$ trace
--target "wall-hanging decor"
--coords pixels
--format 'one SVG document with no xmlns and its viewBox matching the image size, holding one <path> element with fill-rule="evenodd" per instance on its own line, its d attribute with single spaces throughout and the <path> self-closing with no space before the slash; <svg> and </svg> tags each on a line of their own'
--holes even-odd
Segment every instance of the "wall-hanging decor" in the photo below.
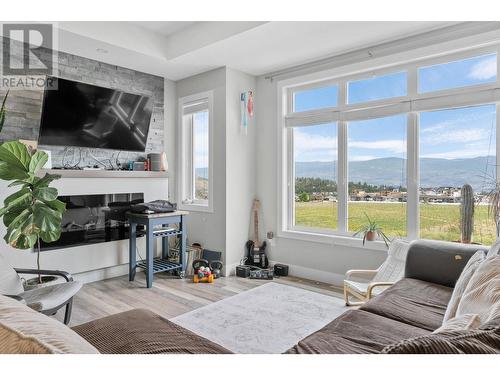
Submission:
<svg viewBox="0 0 500 375">
<path fill-rule="evenodd" d="M 253 117 L 253 91 L 247 91 L 240 94 L 241 119 L 241 129 L 246 136 L 248 128 L 249 118 Z"/>
</svg>

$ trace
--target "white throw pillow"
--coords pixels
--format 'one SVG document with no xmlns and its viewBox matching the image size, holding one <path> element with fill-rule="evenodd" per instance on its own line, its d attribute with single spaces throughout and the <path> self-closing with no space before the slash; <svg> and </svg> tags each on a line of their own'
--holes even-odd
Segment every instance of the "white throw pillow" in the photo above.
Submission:
<svg viewBox="0 0 500 375">
<path fill-rule="evenodd" d="M 500 239 L 499 237 L 493 245 L 492 245 L 487 254 L 487 257 L 491 257 L 496 255 L 500 255 Z"/>
<path fill-rule="evenodd" d="M 466 314 L 464 315 L 458 316 L 450 319 L 444 322 L 442 326 L 435 330 L 433 333 L 448 332 L 446 331 L 464 330 L 475 329 L 479 327 L 480 323 L 479 316 L 476 314 Z"/>
<path fill-rule="evenodd" d="M 444 323 L 453 318 L 455 318 L 458 306 L 462 298 L 463 294 L 467 287 L 472 277 L 477 269 L 481 263 L 485 258 L 485 253 L 482 251 L 477 251 L 469 260 L 464 268 L 457 281 L 451 297 L 449 302 L 444 316 L 443 323 Z"/>
<path fill-rule="evenodd" d="M 466 314 L 478 314 L 481 324 L 500 316 L 500 256 L 492 256 L 484 260 L 479 266 L 469 282 L 458 306 L 456 314 L 458 316 Z"/>
<path fill-rule="evenodd" d="M 52 318 L 46 316 L 33 310 L 27 306 L 11 298 L 0 295 L 0 353 L 9 354 L 49 354 L 54 353 L 95 354 L 100 353 L 93 346 L 64 324 Z"/>
</svg>

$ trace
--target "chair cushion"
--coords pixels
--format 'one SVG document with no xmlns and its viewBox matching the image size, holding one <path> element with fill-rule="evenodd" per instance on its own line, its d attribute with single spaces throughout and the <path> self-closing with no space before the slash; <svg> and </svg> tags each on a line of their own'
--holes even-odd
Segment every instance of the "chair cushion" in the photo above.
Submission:
<svg viewBox="0 0 500 375">
<path fill-rule="evenodd" d="M 484 323 L 500 316 L 500 255 L 490 256 L 481 263 L 470 280 L 464 292 L 457 309 L 457 316 L 465 314 L 478 314 L 480 322 Z"/>
<path fill-rule="evenodd" d="M 443 318 L 447 305 L 452 293 L 452 288 L 420 280 L 404 278 L 379 295 L 365 303 L 360 309 L 424 329 L 429 331 L 433 331 L 442 325 Z"/>
<path fill-rule="evenodd" d="M 456 283 L 455 287 L 445 313 L 443 322 L 444 322 L 455 317 L 457 309 L 463 294 L 469 282 L 482 261 L 486 258 L 486 254 L 482 251 L 478 251 L 470 258 Z"/>
<path fill-rule="evenodd" d="M 346 312 L 330 323 L 318 331 L 305 338 L 285 353 L 290 354 L 347 354 L 378 353 L 386 346 L 406 338 L 424 335 L 427 331 L 419 328 L 360 310 L 351 310 Z"/>
<path fill-rule="evenodd" d="M 24 292 L 18 295 L 24 299 L 28 306 L 37 311 L 45 311 L 53 309 L 68 301 L 72 297 L 81 289 L 82 285 L 81 281 L 72 281 L 70 282 L 64 282 L 40 287 Z"/>
<path fill-rule="evenodd" d="M 180 354 L 215 354 L 232 353 L 226 349 L 148 310 L 136 309 L 116 314 L 80 325 L 72 328 L 76 332 L 105 354 L 157 354 L 161 353 Z"/>
<path fill-rule="evenodd" d="M 388 255 L 386 260 L 380 267 L 377 273 L 372 281 L 377 282 L 393 282 L 398 281 L 403 278 L 404 274 L 406 259 L 408 252 L 409 246 L 409 242 L 402 240 L 397 240 L 391 241 L 388 251 Z"/>
<path fill-rule="evenodd" d="M 0 295 L 0 353 L 21 354 L 34 354 L 67 353 L 81 354 L 86 353 L 95 354 L 99 352 L 85 340 L 62 323 L 53 318 L 44 315 L 37 312 L 25 305 L 11 298 Z"/>
<path fill-rule="evenodd" d="M 21 279 L 14 269 L 1 254 L 0 257 L 0 294 L 7 295 L 18 295 L 24 291 Z"/>
</svg>

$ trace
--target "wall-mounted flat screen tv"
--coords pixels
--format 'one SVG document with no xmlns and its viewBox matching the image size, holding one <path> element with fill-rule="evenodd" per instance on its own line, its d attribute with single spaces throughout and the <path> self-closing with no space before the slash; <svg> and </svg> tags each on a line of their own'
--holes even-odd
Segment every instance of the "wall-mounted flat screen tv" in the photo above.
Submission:
<svg viewBox="0 0 500 375">
<path fill-rule="evenodd" d="M 57 89 L 46 89 L 44 95 L 39 137 L 38 142 L 42 145 L 51 145 L 96 148 L 144 152 L 146 147 L 153 104 L 152 98 L 88 84 L 54 77 L 49 77 L 54 80 Z"/>
</svg>

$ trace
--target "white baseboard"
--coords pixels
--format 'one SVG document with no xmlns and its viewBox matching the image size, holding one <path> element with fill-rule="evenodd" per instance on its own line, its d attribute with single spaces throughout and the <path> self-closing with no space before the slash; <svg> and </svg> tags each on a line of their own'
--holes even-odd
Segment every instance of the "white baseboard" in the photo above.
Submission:
<svg viewBox="0 0 500 375">
<path fill-rule="evenodd" d="M 339 286 L 343 285 L 345 275 L 336 273 L 328 272 L 306 267 L 290 264 L 284 262 L 276 261 L 271 261 L 270 264 L 274 266 L 274 264 L 279 263 L 287 264 L 289 267 L 289 275 L 315 281 L 327 283 Z"/>
<path fill-rule="evenodd" d="M 75 279 L 80 281 L 84 284 L 116 277 L 126 275 L 128 275 L 129 269 L 128 271 L 129 264 L 123 264 L 117 266 L 89 271 L 76 274 L 73 275 Z M 137 272 L 143 272 L 143 270 L 137 267 Z"/>
</svg>

